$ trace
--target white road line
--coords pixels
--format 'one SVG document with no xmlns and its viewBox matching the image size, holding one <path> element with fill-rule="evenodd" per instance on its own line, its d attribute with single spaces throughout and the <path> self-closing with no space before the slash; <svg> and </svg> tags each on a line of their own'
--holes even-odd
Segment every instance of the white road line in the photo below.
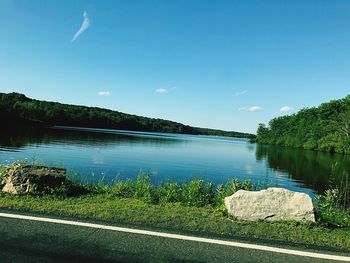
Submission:
<svg viewBox="0 0 350 263">
<path fill-rule="evenodd" d="M 298 250 L 286 249 L 268 246 L 258 245 L 236 242 L 213 239 L 182 235 L 159 232 L 128 228 L 118 227 L 98 224 L 88 223 L 66 220 L 39 217 L 29 216 L 14 214 L 4 213 L 0 213 L 0 217 L 19 219 L 25 220 L 51 223 L 84 227 L 108 230 L 129 233 L 168 238 L 182 240 L 222 245 L 227 246 L 250 249 L 272 252 L 307 257 L 330 260 L 350 262 L 350 257 L 319 253 L 309 252 Z"/>
</svg>

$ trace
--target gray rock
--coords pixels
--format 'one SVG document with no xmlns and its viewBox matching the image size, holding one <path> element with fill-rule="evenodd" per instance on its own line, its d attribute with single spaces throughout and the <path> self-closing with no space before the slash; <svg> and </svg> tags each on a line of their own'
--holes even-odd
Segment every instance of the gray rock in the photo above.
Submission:
<svg viewBox="0 0 350 263">
<path fill-rule="evenodd" d="M 228 210 L 228 214 L 233 216 L 239 220 L 244 220 L 255 221 L 260 220 L 277 221 L 284 220 L 307 221 L 315 222 L 314 209 L 310 196 L 304 193 L 295 192 L 282 188 L 267 188 L 269 189 L 258 191 L 250 191 L 240 190 L 230 196 L 225 198 L 225 206 Z"/>
<path fill-rule="evenodd" d="M 34 192 L 40 192 L 49 191 L 58 187 L 62 186 L 66 181 L 66 170 L 61 168 L 48 167 L 44 166 L 27 165 L 21 164 L 16 165 L 12 166 L 4 177 L 0 185 L 2 186 L 2 191 L 15 194 L 20 194 Z"/>
</svg>

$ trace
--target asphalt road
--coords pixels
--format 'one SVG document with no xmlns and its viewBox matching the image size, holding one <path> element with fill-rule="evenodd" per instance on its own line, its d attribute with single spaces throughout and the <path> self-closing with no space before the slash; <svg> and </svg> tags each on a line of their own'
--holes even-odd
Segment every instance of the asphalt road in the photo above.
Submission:
<svg viewBox="0 0 350 263">
<path fill-rule="evenodd" d="M 299 263 L 308 262 L 331 262 L 333 261 L 264 251 L 252 249 L 241 248 L 184 240 L 122 232 L 78 226 L 0 217 L 0 262 L 115 262 L 242 262 L 266 262 L 270 263 L 277 262 L 295 262 Z"/>
</svg>

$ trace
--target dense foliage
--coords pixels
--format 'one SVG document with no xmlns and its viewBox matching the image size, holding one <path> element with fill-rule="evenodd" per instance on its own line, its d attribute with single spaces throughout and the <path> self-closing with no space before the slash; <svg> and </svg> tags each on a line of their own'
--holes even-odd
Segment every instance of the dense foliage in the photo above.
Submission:
<svg viewBox="0 0 350 263">
<path fill-rule="evenodd" d="M 260 143 L 275 144 L 286 146 L 299 147 L 306 149 L 317 150 L 350 154 L 350 95 L 342 99 L 330 101 L 322 104 L 318 107 L 303 109 L 297 113 L 292 115 L 275 118 L 270 121 L 268 127 L 262 123 L 258 125 L 256 141 Z"/>
<path fill-rule="evenodd" d="M 236 132 L 229 132 L 218 130 L 200 128 L 194 127 L 171 121 L 160 119 L 150 118 L 127 114 L 116 111 L 94 107 L 79 106 L 63 104 L 55 102 L 48 102 L 31 99 L 22 94 L 16 93 L 0 93 L 0 117 L 7 120 L 8 125 L 28 122 L 52 126 L 54 125 L 99 128 L 127 130 L 157 132 L 163 132 L 189 134 L 216 135 L 247 138 L 252 138 L 251 134 Z"/>
</svg>

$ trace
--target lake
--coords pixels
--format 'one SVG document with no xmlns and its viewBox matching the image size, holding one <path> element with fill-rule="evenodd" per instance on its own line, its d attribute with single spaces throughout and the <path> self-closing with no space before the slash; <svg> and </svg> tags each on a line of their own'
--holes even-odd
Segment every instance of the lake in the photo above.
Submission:
<svg viewBox="0 0 350 263">
<path fill-rule="evenodd" d="M 75 181 L 94 183 L 106 183 L 110 184 L 120 179 L 133 178 L 141 171 L 150 175 L 153 182 L 158 183 L 170 180 L 180 182 L 195 178 L 199 178 L 212 181 L 216 184 L 223 183 L 232 178 L 237 178 L 241 180 L 248 179 L 262 187 L 266 185 L 284 187 L 292 190 L 304 192 L 313 195 L 320 193 L 331 186 L 340 184 L 350 167 L 350 156 L 268 145 L 251 144 L 245 139 L 221 137 L 127 131 L 61 127 L 46 129 L 36 129 L 30 128 L 8 131 L 1 131 L 0 136 L 0 163 L 6 164 L 25 159 L 28 163 L 36 163 L 67 168 L 70 177 Z"/>
</svg>

